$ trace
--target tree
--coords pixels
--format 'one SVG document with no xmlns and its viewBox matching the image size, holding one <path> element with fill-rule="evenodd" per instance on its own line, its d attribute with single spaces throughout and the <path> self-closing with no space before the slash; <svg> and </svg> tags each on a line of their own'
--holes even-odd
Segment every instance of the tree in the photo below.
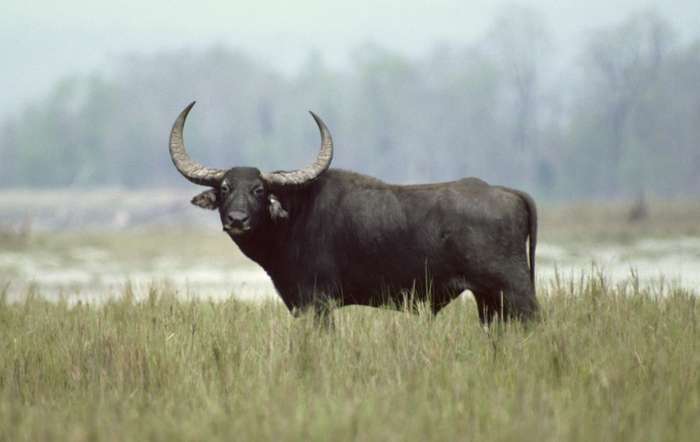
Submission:
<svg viewBox="0 0 700 442">
<path fill-rule="evenodd" d="M 495 59 L 505 81 L 503 104 L 505 124 L 511 137 L 509 148 L 517 159 L 518 166 L 513 171 L 516 183 L 521 185 L 533 181 L 533 177 L 537 172 L 537 166 L 542 167 L 540 159 L 540 115 L 544 110 L 542 96 L 543 80 L 553 46 L 548 28 L 543 17 L 536 10 L 518 6 L 510 6 L 496 19 L 486 37 L 485 46 Z"/>
<path fill-rule="evenodd" d="M 576 134 L 579 140 L 589 139 L 595 142 L 596 146 L 578 144 L 577 149 L 581 155 L 592 155 L 598 160 L 588 166 L 601 170 L 591 171 L 590 175 L 601 180 L 593 190 L 606 196 L 613 196 L 622 194 L 622 179 L 625 157 L 625 148 L 629 149 L 628 156 L 638 155 L 636 147 L 626 144 L 630 139 L 630 118 L 643 98 L 660 80 L 660 73 L 671 48 L 672 32 L 667 22 L 654 13 L 643 13 L 634 16 L 619 25 L 598 30 L 591 38 L 583 53 L 584 81 L 578 112 L 583 123 L 580 127 L 586 132 Z"/>
</svg>

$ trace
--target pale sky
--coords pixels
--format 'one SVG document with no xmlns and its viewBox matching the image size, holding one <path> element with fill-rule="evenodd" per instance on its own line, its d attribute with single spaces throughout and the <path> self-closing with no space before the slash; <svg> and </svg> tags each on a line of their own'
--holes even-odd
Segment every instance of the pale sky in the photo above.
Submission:
<svg viewBox="0 0 700 442">
<path fill-rule="evenodd" d="M 23 104 L 44 95 L 57 80 L 67 75 L 98 70 L 107 71 L 119 55 L 134 52 L 147 53 L 165 49 L 198 48 L 219 44 L 240 48 L 282 70 L 293 71 L 305 60 L 311 49 L 318 50 L 329 64 L 342 69 L 352 50 L 362 44 L 373 42 L 410 56 L 418 56 L 439 44 L 464 45 L 479 39 L 492 24 L 495 17 L 511 4 L 533 7 L 543 15 L 558 48 L 578 46 L 593 28 L 618 22 L 634 11 L 655 10 L 672 23 L 681 40 L 700 38 L 700 0 L 651 1 L 637 0 L 532 0 L 519 2 L 495 0 L 359 0 L 338 2 L 314 0 L 261 1 L 247 2 L 216 0 L 202 0 L 179 3 L 166 0 L 125 0 L 106 2 L 91 0 L 3 0 L 0 9 L 0 52 L 2 59 L 0 77 L 3 87 L 0 117 L 15 111 Z"/>
</svg>

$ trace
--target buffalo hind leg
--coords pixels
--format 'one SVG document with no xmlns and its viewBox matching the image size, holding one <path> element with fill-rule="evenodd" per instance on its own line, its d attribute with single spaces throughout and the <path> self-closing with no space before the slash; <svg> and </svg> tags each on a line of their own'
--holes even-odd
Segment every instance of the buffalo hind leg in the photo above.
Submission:
<svg viewBox="0 0 700 442">
<path fill-rule="evenodd" d="M 536 319 L 539 309 L 539 307 L 532 284 L 529 279 L 519 284 L 503 291 L 503 308 L 505 319 L 516 319 L 524 321 L 528 321 Z"/>
<path fill-rule="evenodd" d="M 502 294 L 504 319 L 517 319 L 523 321 L 528 321 L 536 318 L 539 307 L 536 299 L 534 285 L 530 278 L 529 269 L 525 264 L 516 270 L 509 272 L 507 279 L 502 279 L 501 287 L 503 287 Z"/>
<path fill-rule="evenodd" d="M 474 293 L 480 320 L 484 325 L 489 325 L 497 317 L 503 320 L 508 320 L 515 319 L 525 321 L 535 319 L 539 308 L 533 291 L 529 289 L 531 286 L 528 281 L 527 286 L 523 289 L 489 290 L 482 290 Z"/>
</svg>

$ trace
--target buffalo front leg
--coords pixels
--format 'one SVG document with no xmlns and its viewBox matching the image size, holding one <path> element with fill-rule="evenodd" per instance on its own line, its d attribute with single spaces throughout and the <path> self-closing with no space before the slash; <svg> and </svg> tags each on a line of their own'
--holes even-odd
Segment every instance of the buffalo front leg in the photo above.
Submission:
<svg viewBox="0 0 700 442">
<path fill-rule="evenodd" d="M 474 291 L 474 297 L 476 301 L 479 318 L 482 325 L 489 326 L 497 316 L 501 314 L 503 303 L 498 299 L 500 295 L 499 293 L 488 291 Z"/>
<path fill-rule="evenodd" d="M 292 312 L 295 317 L 299 317 L 305 314 L 310 314 L 314 324 L 324 329 L 330 330 L 334 329 L 334 323 L 332 313 L 336 306 L 332 299 L 317 292 L 313 292 L 313 295 L 308 296 L 300 306 L 294 308 Z"/>
<path fill-rule="evenodd" d="M 328 330 L 333 330 L 335 327 L 332 313 L 333 309 L 314 305 L 298 308 L 294 308 L 290 311 L 295 318 L 299 318 L 307 314 L 309 314 L 315 326 Z"/>
<path fill-rule="evenodd" d="M 321 303 L 316 303 L 311 307 L 312 311 L 312 315 L 315 325 L 326 330 L 334 330 L 335 326 L 333 318 L 332 313 L 334 309 L 330 302 L 319 302 Z"/>
</svg>

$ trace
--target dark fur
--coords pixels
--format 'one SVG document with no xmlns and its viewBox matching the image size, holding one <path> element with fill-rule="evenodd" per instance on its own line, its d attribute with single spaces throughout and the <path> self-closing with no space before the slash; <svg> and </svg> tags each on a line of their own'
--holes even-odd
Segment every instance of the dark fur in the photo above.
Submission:
<svg viewBox="0 0 700 442">
<path fill-rule="evenodd" d="M 527 194 L 507 188 L 492 186 L 476 178 L 436 184 L 402 186 L 386 184 L 373 178 L 342 170 L 330 169 L 313 182 L 301 188 L 270 189 L 265 187 L 258 170 L 251 168 L 235 168 L 228 171 L 224 180 L 230 190 L 225 195 L 218 189 L 203 192 L 192 201 L 207 208 L 218 207 L 223 224 L 232 211 L 245 211 L 249 217 L 246 234 L 229 234 L 243 252 L 266 270 L 287 307 L 294 312 L 310 307 L 320 309 L 328 300 L 340 306 L 353 304 L 379 306 L 391 301 L 399 303 L 408 296 L 429 301 L 433 312 L 437 312 L 466 289 L 472 291 L 476 299 L 481 321 L 488 322 L 501 312 L 506 317 L 531 318 L 538 310 L 534 287 L 534 263 L 536 243 L 537 219 L 535 204 Z M 264 186 L 264 192 L 256 194 L 255 187 Z M 528 266 L 527 237 L 530 241 Z M 275 216 L 281 209 L 285 216 Z"/>
</svg>

